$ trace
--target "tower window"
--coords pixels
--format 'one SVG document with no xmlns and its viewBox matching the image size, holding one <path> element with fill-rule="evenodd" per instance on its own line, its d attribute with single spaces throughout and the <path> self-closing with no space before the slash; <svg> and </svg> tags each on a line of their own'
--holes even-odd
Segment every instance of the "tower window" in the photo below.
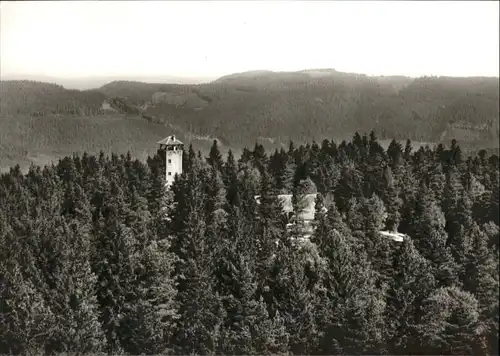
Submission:
<svg viewBox="0 0 500 356">
<path fill-rule="evenodd" d="M 171 163 L 171 159 L 168 159 L 168 163 Z"/>
<path fill-rule="evenodd" d="M 170 172 L 168 172 L 168 174 L 170 177 L 172 173 Z"/>
</svg>

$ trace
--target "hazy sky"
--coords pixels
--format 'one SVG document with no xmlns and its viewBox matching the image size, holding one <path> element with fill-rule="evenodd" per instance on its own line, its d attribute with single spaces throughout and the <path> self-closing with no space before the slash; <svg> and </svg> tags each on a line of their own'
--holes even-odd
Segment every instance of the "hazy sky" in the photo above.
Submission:
<svg viewBox="0 0 500 356">
<path fill-rule="evenodd" d="M 132 75 L 174 75 L 188 77 L 212 77 L 242 71 L 264 69 L 285 71 L 312 68 L 333 68 L 343 71 L 371 74 L 404 75 L 499 76 L 499 5 L 498 1 L 446 2 L 423 1 L 405 2 L 275 1 L 250 2 L 234 1 L 213 2 L 133 1 L 77 1 L 31 2 L 17 1 L 1 3 L 1 75 L 28 74 L 70 77 Z"/>
</svg>

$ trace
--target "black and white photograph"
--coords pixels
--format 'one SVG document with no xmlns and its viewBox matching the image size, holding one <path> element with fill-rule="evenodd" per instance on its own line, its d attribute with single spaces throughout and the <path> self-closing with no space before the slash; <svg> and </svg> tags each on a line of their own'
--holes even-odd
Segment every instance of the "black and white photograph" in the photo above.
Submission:
<svg viewBox="0 0 500 356">
<path fill-rule="evenodd" d="M 451 355 L 491 356 L 499 354 L 499 137 L 500 1 L 235 1 L 100 1 L 60 1 L 0 1 L 0 355 Z"/>
</svg>

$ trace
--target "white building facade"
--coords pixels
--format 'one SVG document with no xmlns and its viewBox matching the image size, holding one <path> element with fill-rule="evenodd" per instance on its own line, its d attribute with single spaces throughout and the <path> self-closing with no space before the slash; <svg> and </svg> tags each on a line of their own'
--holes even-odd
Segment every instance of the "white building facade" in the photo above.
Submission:
<svg viewBox="0 0 500 356">
<path fill-rule="evenodd" d="M 183 154 L 184 144 L 173 135 L 157 142 L 160 146 L 160 153 L 161 151 L 165 160 L 166 172 L 166 186 L 170 187 L 174 181 L 176 174 L 181 175 L 183 169 L 182 165 L 183 159 Z"/>
</svg>

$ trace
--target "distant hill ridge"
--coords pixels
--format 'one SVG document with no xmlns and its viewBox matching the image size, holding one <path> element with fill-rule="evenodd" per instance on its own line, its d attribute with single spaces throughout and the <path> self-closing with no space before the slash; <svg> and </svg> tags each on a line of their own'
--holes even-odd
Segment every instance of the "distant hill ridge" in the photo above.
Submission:
<svg viewBox="0 0 500 356">
<path fill-rule="evenodd" d="M 69 89 L 87 90 L 96 89 L 108 83 L 115 81 L 153 82 L 164 83 L 195 84 L 209 82 L 215 79 L 213 78 L 193 78 L 168 75 L 153 76 L 111 76 L 91 77 L 69 78 L 40 75 L 2 75 L 0 78 L 1 81 L 27 80 L 50 83 L 57 83 Z"/>
<path fill-rule="evenodd" d="M 320 141 L 324 138 L 340 140 L 350 138 L 355 131 L 364 132 L 375 131 L 381 140 L 393 138 L 427 142 L 448 142 L 453 138 L 458 139 L 462 146 L 498 147 L 499 95 L 498 78 L 410 77 L 398 76 L 369 76 L 361 74 L 339 72 L 334 69 L 308 69 L 294 72 L 253 71 L 228 75 L 204 84 L 149 83 L 128 80 L 112 81 L 93 90 L 66 89 L 61 85 L 26 80 L 2 81 L 0 85 L 0 167 L 21 160 L 27 161 L 41 152 L 50 157 L 87 147 L 97 150 L 101 147 L 116 148 L 110 142 L 119 141 L 123 147 L 143 147 L 149 139 L 152 146 L 147 148 L 153 150 L 157 137 L 150 130 L 168 133 L 172 130 L 180 137 L 216 137 L 227 147 L 237 148 L 252 146 L 257 140 L 278 147 L 286 146 L 290 140 L 298 142 Z M 85 137 L 92 142 L 82 143 L 78 137 Z M 112 125 L 115 132 L 107 131 Z"/>
</svg>

